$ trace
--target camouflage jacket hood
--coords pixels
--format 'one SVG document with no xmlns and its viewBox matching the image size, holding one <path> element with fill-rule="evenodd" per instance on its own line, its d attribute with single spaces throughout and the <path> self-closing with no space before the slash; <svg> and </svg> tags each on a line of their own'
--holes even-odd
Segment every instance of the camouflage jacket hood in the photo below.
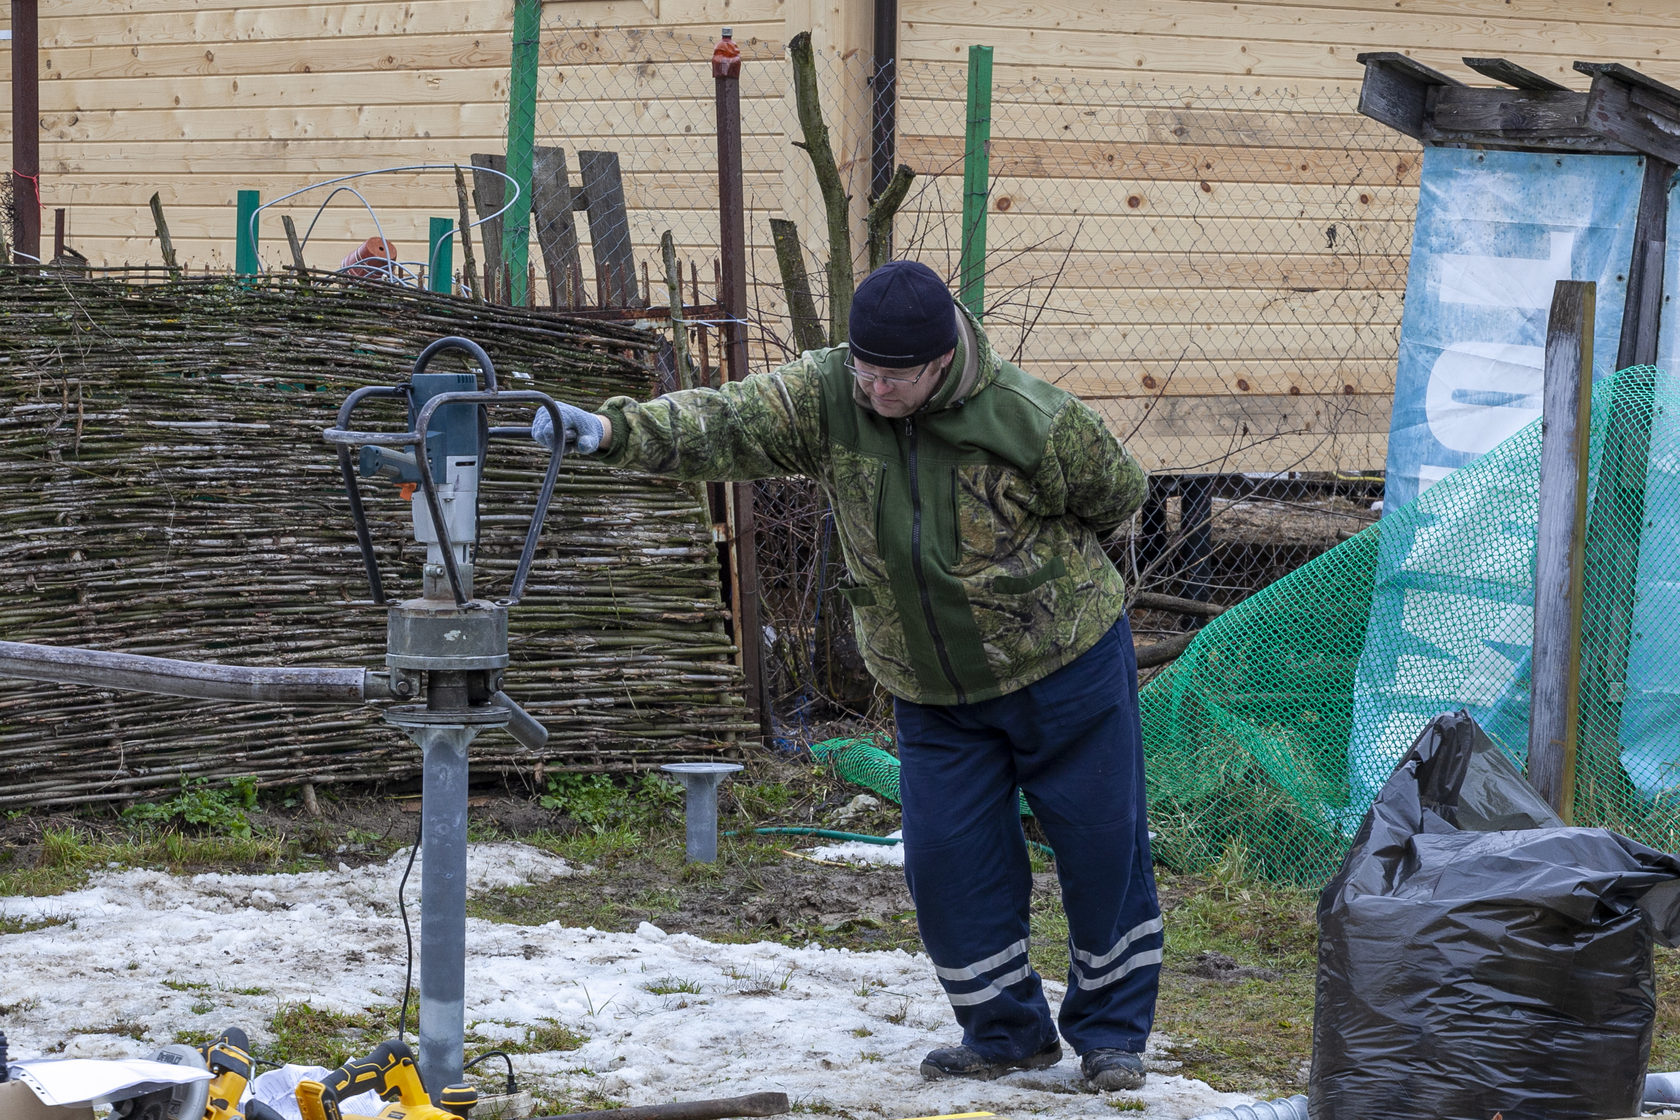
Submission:
<svg viewBox="0 0 1680 1120">
<path fill-rule="evenodd" d="M 859 647 L 873 676 L 896 697 L 928 704 L 974 703 L 1022 688 L 1079 656 L 1099 640 L 1123 611 L 1124 583 L 1101 547 L 1142 504 L 1145 474 L 1089 405 L 999 359 L 981 329 L 963 312 L 959 350 L 942 384 L 922 409 L 905 419 L 884 419 L 860 402 L 841 347 L 808 352 L 782 367 L 713 389 L 681 390 L 645 403 L 613 397 L 600 410 L 612 419 L 612 443 L 601 455 L 609 464 L 693 480 L 743 480 L 792 474 L 815 478 L 830 498 L 849 577 L 839 591 L 852 606 Z"/>
</svg>

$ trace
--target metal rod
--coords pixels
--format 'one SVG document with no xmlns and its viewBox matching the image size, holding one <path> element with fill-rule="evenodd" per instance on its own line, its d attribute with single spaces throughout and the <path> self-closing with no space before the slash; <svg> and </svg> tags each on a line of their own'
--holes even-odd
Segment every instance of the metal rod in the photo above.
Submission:
<svg viewBox="0 0 1680 1120">
<path fill-rule="evenodd" d="M 739 381 L 747 377 L 747 304 L 745 214 L 740 93 L 741 56 L 727 27 L 713 54 L 719 185 L 719 222 L 721 269 L 719 297 L 726 319 L 723 329 L 724 381 Z M 733 483 L 730 488 L 729 515 L 732 521 L 736 590 L 732 605 L 735 640 L 739 649 L 748 702 L 759 723 L 761 741 L 768 747 L 774 735 L 763 676 L 753 488 L 750 483 Z"/>
<path fill-rule="evenodd" d="M 47 646 L 0 641 L 0 676 L 196 698 L 310 704 L 357 704 L 373 699 L 391 699 L 387 677 L 361 669 L 339 668 L 222 665 L 72 647 Z"/>
</svg>

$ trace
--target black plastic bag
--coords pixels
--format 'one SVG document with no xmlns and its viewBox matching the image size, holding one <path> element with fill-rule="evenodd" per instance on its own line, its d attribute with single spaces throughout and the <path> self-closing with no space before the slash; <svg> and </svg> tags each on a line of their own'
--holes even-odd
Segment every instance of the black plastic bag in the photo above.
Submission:
<svg viewBox="0 0 1680 1120">
<path fill-rule="evenodd" d="M 1379 793 L 1338 873 L 1318 901 L 1319 948 L 1309 1109 L 1310 1120 L 1491 1120 L 1564 1120 L 1638 1115 L 1654 1022 L 1653 937 L 1672 947 L 1680 934 L 1680 860 L 1604 830 L 1564 826 L 1465 712 L 1433 719 Z"/>
</svg>

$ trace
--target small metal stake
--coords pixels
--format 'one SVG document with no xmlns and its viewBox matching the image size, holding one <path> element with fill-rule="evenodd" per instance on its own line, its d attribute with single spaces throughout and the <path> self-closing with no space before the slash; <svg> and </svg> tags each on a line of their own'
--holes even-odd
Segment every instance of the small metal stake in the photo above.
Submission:
<svg viewBox="0 0 1680 1120">
<path fill-rule="evenodd" d="M 685 792 L 686 854 L 689 862 L 715 862 L 717 850 L 717 789 L 724 777 L 743 768 L 740 764 L 721 762 L 666 763 L 661 769 L 675 775 L 684 783 Z"/>
</svg>

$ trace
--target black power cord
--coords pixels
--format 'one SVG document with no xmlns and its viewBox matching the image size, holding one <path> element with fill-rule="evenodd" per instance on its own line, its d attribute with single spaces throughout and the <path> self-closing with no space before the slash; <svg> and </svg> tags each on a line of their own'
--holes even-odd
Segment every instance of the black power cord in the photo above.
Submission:
<svg viewBox="0 0 1680 1120">
<path fill-rule="evenodd" d="M 404 896 L 406 885 L 415 863 L 423 835 L 424 817 L 423 812 L 418 822 L 410 856 L 400 881 L 398 891 L 398 907 L 405 933 L 406 950 L 405 979 L 403 997 L 399 1019 L 398 1040 L 405 1041 L 407 1015 L 411 998 L 414 957 L 413 939 Z"/>
<path fill-rule="evenodd" d="M 511 1096 L 517 1091 L 513 1067 L 510 1056 L 505 1052 L 497 1050 L 491 1050 L 468 1062 L 463 1067 L 463 1074 L 481 1062 L 493 1057 L 500 1057 L 506 1062 L 507 1068 L 505 1093 Z"/>
</svg>

